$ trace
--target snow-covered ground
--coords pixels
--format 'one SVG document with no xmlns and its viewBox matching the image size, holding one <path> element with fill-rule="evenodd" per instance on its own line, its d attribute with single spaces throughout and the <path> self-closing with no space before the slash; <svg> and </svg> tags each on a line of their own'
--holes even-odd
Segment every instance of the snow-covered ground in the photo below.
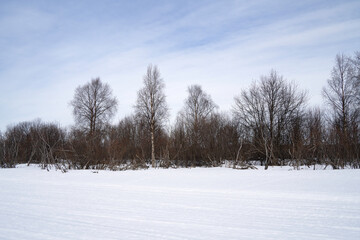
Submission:
<svg viewBox="0 0 360 240">
<path fill-rule="evenodd" d="M 31 166 L 14 169 L 0 169 L 0 239 L 170 239 L 338 239 L 360 239 L 360 170 L 346 170 L 288 171 L 289 168 L 272 168 L 268 171 L 258 170 L 236 170 L 224 168 L 168 169 L 156 169 L 118 172 L 106 171 L 93 172 L 85 170 L 71 171 L 65 174 L 58 171 L 47 171 Z"/>
</svg>

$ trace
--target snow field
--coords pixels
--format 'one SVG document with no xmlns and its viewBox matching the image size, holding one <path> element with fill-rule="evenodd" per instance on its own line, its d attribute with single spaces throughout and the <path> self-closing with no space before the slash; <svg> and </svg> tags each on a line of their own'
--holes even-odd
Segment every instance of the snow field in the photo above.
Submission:
<svg viewBox="0 0 360 240">
<path fill-rule="evenodd" d="M 260 170 L 236 170 L 225 168 L 167 169 L 156 169 L 118 172 L 81 170 L 73 171 L 64 174 L 59 171 L 47 171 L 32 166 L 13 169 L 0 169 L 0 239 L 360 239 L 360 170 L 308 171 L 288 171 L 290 168 L 273 168 L 268 171 Z"/>
</svg>

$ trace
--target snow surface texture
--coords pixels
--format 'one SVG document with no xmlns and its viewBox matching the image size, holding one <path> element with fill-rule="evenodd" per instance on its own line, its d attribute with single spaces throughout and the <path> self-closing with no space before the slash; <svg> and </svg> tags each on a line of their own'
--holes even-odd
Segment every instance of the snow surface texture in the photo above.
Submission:
<svg viewBox="0 0 360 240">
<path fill-rule="evenodd" d="M 314 171 L 288 171 L 290 168 L 273 168 L 267 171 L 259 170 L 236 170 L 224 168 L 168 169 L 156 169 L 118 172 L 81 170 L 64 173 L 57 171 L 46 171 L 32 166 L 13 169 L 0 169 L 0 239 L 161 239 L 324 239 L 360 239 L 360 170 Z"/>
</svg>

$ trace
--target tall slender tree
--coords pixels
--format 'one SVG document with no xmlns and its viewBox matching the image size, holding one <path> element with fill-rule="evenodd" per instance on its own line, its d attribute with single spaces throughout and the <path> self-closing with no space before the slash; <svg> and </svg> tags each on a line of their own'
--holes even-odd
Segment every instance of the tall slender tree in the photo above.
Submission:
<svg viewBox="0 0 360 240">
<path fill-rule="evenodd" d="M 340 125 L 341 130 L 344 135 L 347 131 L 349 126 L 351 116 L 354 114 L 357 94 L 356 96 L 355 80 L 354 76 L 355 70 L 353 65 L 348 57 L 343 54 L 338 54 L 335 61 L 335 65 L 332 70 L 331 77 L 327 82 L 327 86 L 323 88 L 323 96 L 327 104 L 331 107 L 333 115 L 333 120 L 338 121 Z"/>
<path fill-rule="evenodd" d="M 135 107 L 136 114 L 138 118 L 142 119 L 147 125 L 149 129 L 151 137 L 151 158 L 152 166 L 155 167 L 156 166 L 155 153 L 155 132 L 163 127 L 164 122 L 168 117 L 169 113 L 168 108 L 166 101 L 166 97 L 164 93 L 164 89 L 165 85 L 159 71 L 158 67 L 155 64 L 154 66 L 150 64 L 147 69 L 147 71 L 143 79 L 144 86 L 138 92 L 137 97 L 137 101 Z"/>
<path fill-rule="evenodd" d="M 332 70 L 330 79 L 328 79 L 327 84 L 323 89 L 323 96 L 327 104 L 330 108 L 330 115 L 328 119 L 330 123 L 332 134 L 331 140 L 335 148 L 333 152 L 332 156 L 327 156 L 331 159 L 331 163 L 335 168 L 340 167 L 344 167 L 347 162 L 354 158 L 357 152 L 352 150 L 358 141 L 357 131 L 358 127 L 359 107 L 359 97 L 358 82 L 356 64 L 356 58 L 352 59 L 344 54 L 338 54 L 335 59 L 335 64 Z"/>
</svg>

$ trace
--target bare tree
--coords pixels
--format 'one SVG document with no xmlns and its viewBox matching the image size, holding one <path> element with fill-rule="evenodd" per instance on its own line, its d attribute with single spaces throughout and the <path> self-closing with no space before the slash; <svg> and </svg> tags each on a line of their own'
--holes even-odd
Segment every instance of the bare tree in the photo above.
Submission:
<svg viewBox="0 0 360 240">
<path fill-rule="evenodd" d="M 98 130 L 100 130 L 104 123 L 107 123 L 115 113 L 117 109 L 117 102 L 116 98 L 112 96 L 112 91 L 108 85 L 101 82 L 99 78 L 97 78 L 92 80 L 88 83 L 82 86 L 77 87 L 75 91 L 74 98 L 70 104 L 73 108 L 73 113 L 77 124 L 83 127 L 91 135 Z"/>
<path fill-rule="evenodd" d="M 327 104 L 332 108 L 333 114 L 336 119 L 340 121 L 342 131 L 345 133 L 347 130 L 350 120 L 351 115 L 353 114 L 355 109 L 354 105 L 356 102 L 356 90 L 354 82 L 354 68 L 349 58 L 343 54 L 338 54 L 336 57 L 335 65 L 332 70 L 331 77 L 327 82 L 327 86 L 323 88 L 323 96 Z"/>
<path fill-rule="evenodd" d="M 267 169 L 269 164 L 277 164 L 278 157 L 275 151 L 284 137 L 282 136 L 286 133 L 285 128 L 289 126 L 294 118 L 298 116 L 299 113 L 302 109 L 306 99 L 306 92 L 298 92 L 296 85 L 287 83 L 282 76 L 278 75 L 276 71 L 272 70 L 268 76 L 262 76 L 260 82 L 254 82 L 248 91 L 242 91 L 240 96 L 235 97 L 235 105 L 233 108 L 234 116 L 239 122 L 241 126 L 252 130 L 253 146 L 255 150 L 261 153 L 265 156 L 265 169 Z"/>
<path fill-rule="evenodd" d="M 204 156 L 201 156 L 201 150 L 204 146 L 205 134 L 204 130 L 205 130 L 207 121 L 209 120 L 211 115 L 214 113 L 214 109 L 217 107 L 209 95 L 202 90 L 201 86 L 197 85 L 193 85 L 188 87 L 188 96 L 185 101 L 185 104 L 182 110 L 179 114 L 178 119 L 184 123 L 185 130 L 188 143 L 189 152 L 190 152 L 189 156 L 193 162 L 191 163 L 197 165 L 202 165 L 203 160 Z"/>
<path fill-rule="evenodd" d="M 136 114 L 140 119 L 144 120 L 146 124 L 149 129 L 151 137 L 151 156 L 152 166 L 155 167 L 155 132 L 160 129 L 163 125 L 168 116 L 168 107 L 166 101 L 166 97 L 164 93 L 164 88 L 165 86 L 163 80 L 160 75 L 159 68 L 155 65 L 149 65 L 146 73 L 143 79 L 144 87 L 138 91 L 137 101 L 135 106 Z"/>
<path fill-rule="evenodd" d="M 353 58 L 351 60 L 352 65 L 353 63 L 354 74 L 353 78 L 353 82 L 355 90 L 355 102 L 356 100 L 358 118 L 357 120 L 359 125 L 360 123 L 360 51 L 357 52 L 355 52 L 355 54 Z"/>
<path fill-rule="evenodd" d="M 212 100 L 210 95 L 209 95 L 203 91 L 200 85 L 193 85 L 188 87 L 188 96 L 185 101 L 185 105 L 182 112 L 180 114 L 186 119 L 186 123 L 193 129 L 197 129 L 200 122 L 208 118 L 217 106 L 215 104 Z"/>
<path fill-rule="evenodd" d="M 335 148 L 333 156 L 328 156 L 332 163 L 331 163 L 335 168 L 344 167 L 346 163 L 349 163 L 356 153 L 350 149 L 354 149 L 354 144 L 358 143 L 358 135 L 357 131 L 358 127 L 358 121 L 360 112 L 359 105 L 359 91 L 358 87 L 359 81 L 357 74 L 358 70 L 356 64 L 356 58 L 352 59 L 344 54 L 337 54 L 335 61 L 335 65 L 331 73 L 331 77 L 327 82 L 327 86 L 323 88 L 323 96 L 327 104 L 330 108 L 331 113 L 329 119 L 328 119 L 332 128 L 332 132 L 331 138 L 334 148 Z"/>
</svg>

